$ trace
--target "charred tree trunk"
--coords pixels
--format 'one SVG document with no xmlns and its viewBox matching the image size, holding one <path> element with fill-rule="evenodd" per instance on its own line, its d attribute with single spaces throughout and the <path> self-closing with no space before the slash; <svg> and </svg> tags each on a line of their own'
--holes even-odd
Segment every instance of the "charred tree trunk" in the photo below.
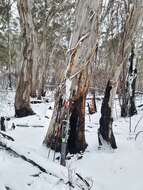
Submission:
<svg viewBox="0 0 143 190">
<path fill-rule="evenodd" d="M 85 140 L 85 131 L 84 127 L 85 123 L 85 108 L 86 94 L 84 94 L 84 95 L 80 97 L 76 100 L 73 103 L 71 111 L 70 123 L 70 127 L 68 143 L 68 148 L 69 152 L 73 154 L 78 152 L 86 150 L 87 144 Z"/>
<path fill-rule="evenodd" d="M 55 106 L 49 127 L 44 142 L 47 146 L 52 148 L 57 151 L 61 151 L 61 144 L 63 141 L 62 132 L 66 122 L 70 130 L 67 131 L 68 135 L 67 144 L 67 148 L 66 152 L 75 153 L 86 150 L 87 144 L 85 138 L 85 102 L 90 80 L 89 69 L 89 64 L 94 62 L 95 55 L 98 49 L 98 35 L 99 37 L 98 30 L 97 17 L 96 13 L 100 6 L 99 2 L 95 0 L 86 0 L 84 1 L 79 1 L 76 14 L 76 23 L 75 28 L 71 42 L 70 49 L 70 54 L 68 59 L 67 57 L 68 66 L 65 73 L 65 77 L 63 81 L 61 86 L 59 86 L 56 96 Z"/>
<path fill-rule="evenodd" d="M 17 87 L 15 99 L 15 116 L 18 117 L 22 117 L 35 114 L 34 113 L 32 109 L 31 110 L 30 101 L 31 83 L 32 79 L 32 75 L 33 59 L 34 39 L 34 31 L 33 33 L 34 28 L 32 20 L 31 12 L 29 3 L 31 3 L 27 0 L 23 1 L 24 0 L 17 0 L 17 3 L 21 21 L 21 28 L 23 36 L 23 49 L 22 66 Z"/>
<path fill-rule="evenodd" d="M 105 93 L 102 105 L 101 110 L 100 127 L 98 131 L 98 136 L 99 144 L 100 146 L 106 143 L 114 149 L 117 148 L 116 142 L 114 136 L 112 127 L 113 119 L 113 111 L 114 99 L 117 91 L 118 83 L 119 78 L 121 73 L 124 62 L 126 60 L 127 54 L 128 51 L 131 46 L 132 41 L 135 30 L 135 28 L 137 25 L 140 12 L 135 6 L 131 5 L 129 12 L 126 17 L 126 20 L 122 34 L 120 38 L 120 42 L 118 47 L 117 56 L 115 62 L 113 66 L 112 75 L 107 84 Z"/>
<path fill-rule="evenodd" d="M 103 142 L 104 141 L 103 140 L 105 141 L 109 144 L 110 144 L 113 149 L 116 149 L 117 147 L 115 139 L 112 128 L 113 119 L 112 114 L 112 108 L 110 104 L 111 94 L 112 87 L 111 82 L 110 80 L 109 80 L 107 85 L 104 98 L 102 104 L 101 110 L 100 127 L 98 131 L 99 145 L 101 146 Z M 103 139 L 102 141 L 101 139 L 102 139 Z"/>
<path fill-rule="evenodd" d="M 137 112 L 135 104 L 135 94 L 136 82 L 137 74 L 136 63 L 134 63 L 134 58 L 135 56 L 134 51 L 134 47 L 132 47 L 131 54 L 129 61 L 130 65 L 129 64 L 129 69 L 126 83 L 125 88 L 125 92 L 122 103 L 121 110 L 121 115 L 122 117 L 133 116 L 135 114 L 137 114 Z"/>
<path fill-rule="evenodd" d="M 2 131 L 6 131 L 5 120 L 4 116 L 3 118 L 2 116 L 0 119 L 0 130 Z"/>
<path fill-rule="evenodd" d="M 80 74 L 78 82 L 78 91 L 75 91 L 75 87 L 72 86 L 72 95 L 69 101 L 64 100 L 63 97 L 63 92 L 57 92 L 56 96 L 58 97 L 55 103 L 54 111 L 46 137 L 44 141 L 45 144 L 56 151 L 60 151 L 61 149 L 61 138 L 62 140 L 61 134 L 64 126 L 64 122 L 65 120 L 69 122 L 70 129 L 68 130 L 69 135 L 67 148 L 67 152 L 73 153 L 77 153 L 86 149 L 87 145 L 86 141 L 85 140 L 85 110 L 86 96 L 88 88 L 89 83 L 88 78 L 86 81 L 83 81 L 84 77 L 85 77 L 84 72 Z M 82 83 L 84 82 L 84 88 L 80 88 Z M 70 113 L 67 117 L 68 108 Z"/>
</svg>

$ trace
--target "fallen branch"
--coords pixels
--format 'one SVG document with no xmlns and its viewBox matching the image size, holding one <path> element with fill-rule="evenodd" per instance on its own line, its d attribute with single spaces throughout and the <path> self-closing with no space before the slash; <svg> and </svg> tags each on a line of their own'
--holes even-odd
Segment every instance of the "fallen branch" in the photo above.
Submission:
<svg viewBox="0 0 143 190">
<path fill-rule="evenodd" d="M 91 187 L 89 183 L 88 184 L 87 180 L 85 180 L 82 176 L 77 173 L 76 172 L 77 177 L 82 181 L 84 182 L 88 189 L 91 189 Z"/>
<path fill-rule="evenodd" d="M 138 139 L 136 138 L 140 135 L 139 134 L 143 133 L 143 131 L 140 131 L 136 134 L 135 139 L 136 140 Z"/>
<path fill-rule="evenodd" d="M 134 131 L 135 132 L 137 128 L 137 127 L 142 119 L 143 119 L 143 116 L 141 116 L 141 117 L 135 126 Z"/>
<path fill-rule="evenodd" d="M 34 161 L 28 158 L 24 155 L 22 155 L 18 153 L 10 147 L 9 147 L 5 144 L 2 142 L 0 142 L 0 148 L 5 150 L 12 155 L 16 157 L 18 157 L 27 162 L 33 166 L 38 168 L 41 171 L 37 174 L 33 175 L 33 177 L 38 177 L 42 172 L 54 177 L 58 179 L 60 180 L 58 181 L 64 181 L 62 182 L 66 185 L 70 185 L 68 184 L 72 182 L 67 181 L 65 182 L 66 181 L 62 178 L 61 178 L 54 174 L 48 171 L 44 168 Z M 88 183 L 86 179 L 85 179 L 77 173 L 76 174 L 80 179 L 81 180 L 85 183 L 89 190 L 90 188 L 91 190 L 91 187 L 89 183 Z M 71 184 L 71 187 L 75 187 L 75 185 L 73 184 Z"/>
<path fill-rule="evenodd" d="M 15 141 L 12 137 L 4 133 L 0 132 L 0 135 L 8 140 Z"/>
<path fill-rule="evenodd" d="M 5 150 L 12 154 L 13 156 L 18 157 L 27 162 L 36 167 L 42 172 L 57 178 L 60 178 L 54 174 L 53 174 L 50 172 L 49 172 L 44 168 L 38 164 L 34 161 L 30 159 L 25 156 L 18 153 L 16 151 L 9 147 L 5 144 L 1 142 L 0 143 L 0 147 Z"/>
</svg>

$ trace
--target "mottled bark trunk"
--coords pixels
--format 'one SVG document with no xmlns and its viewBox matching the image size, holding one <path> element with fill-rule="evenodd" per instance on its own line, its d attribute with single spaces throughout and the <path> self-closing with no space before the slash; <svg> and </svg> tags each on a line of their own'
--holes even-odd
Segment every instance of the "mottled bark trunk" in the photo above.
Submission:
<svg viewBox="0 0 143 190">
<path fill-rule="evenodd" d="M 47 34 L 46 33 L 46 28 L 43 34 L 43 40 L 41 44 L 40 51 L 41 52 L 40 55 L 39 71 L 38 80 L 38 99 L 42 99 L 41 98 L 44 94 L 45 93 L 44 88 L 46 80 L 47 71 L 48 67 L 48 61 L 50 58 L 48 57 L 52 56 L 52 52 L 51 55 L 48 55 L 47 52 L 48 52 L 46 39 Z"/>
<path fill-rule="evenodd" d="M 30 94 L 32 98 L 37 97 L 37 90 L 38 88 L 37 89 L 38 84 L 39 72 L 40 65 L 39 67 L 40 63 L 39 64 L 40 60 L 39 62 L 40 58 L 40 48 L 38 46 L 38 36 L 37 32 L 33 29 L 33 41 L 34 45 L 33 54 L 33 62 L 32 75 L 31 88 L 31 92 Z"/>
<path fill-rule="evenodd" d="M 134 58 L 135 54 L 134 53 L 134 48 L 132 47 L 131 55 L 129 60 L 130 66 L 129 64 L 129 69 L 127 79 L 125 83 L 125 92 L 124 94 L 122 103 L 121 108 L 121 116 L 123 117 L 132 116 L 137 113 L 136 107 L 135 104 L 135 93 L 136 85 L 137 71 L 136 64 Z"/>
<path fill-rule="evenodd" d="M 112 106 L 110 104 L 112 93 L 111 95 L 112 91 L 112 87 L 113 88 L 110 80 L 109 80 L 107 85 L 106 88 L 105 95 L 102 103 L 101 110 L 100 127 L 98 130 L 98 135 L 99 145 L 101 146 L 103 144 L 103 140 L 109 144 L 110 144 L 113 149 L 116 149 L 117 147 L 115 139 L 112 128 L 113 119 L 112 112 Z"/>
<path fill-rule="evenodd" d="M 119 45 L 115 62 L 113 66 L 112 75 L 107 84 L 105 93 L 102 105 L 101 110 L 100 127 L 98 131 L 98 136 L 99 144 L 100 146 L 106 143 L 114 149 L 117 148 L 116 142 L 114 136 L 112 127 L 113 119 L 113 109 L 114 101 L 117 89 L 118 83 L 119 78 L 122 70 L 123 64 L 126 59 L 128 51 L 128 50 L 131 46 L 132 40 L 135 30 L 135 28 L 137 25 L 140 12 L 140 11 L 136 10 L 138 9 L 132 5 L 126 18 L 126 22 L 125 24 L 123 33 L 122 33 Z"/>
<path fill-rule="evenodd" d="M 17 87 L 15 99 L 15 113 L 16 117 L 21 117 L 34 114 L 33 110 L 31 109 L 30 102 L 31 83 L 32 79 L 32 75 L 33 59 L 34 38 L 34 36 L 33 32 L 34 28 L 32 20 L 31 12 L 29 2 L 26 0 L 25 1 L 21 0 L 17 0 L 18 8 L 20 16 L 21 24 L 21 28 L 23 36 L 23 49 L 22 66 Z"/>
<path fill-rule="evenodd" d="M 126 85 L 127 71 L 127 63 L 126 65 L 127 59 L 123 65 L 123 72 L 120 77 L 123 79 L 120 79 L 118 89 L 119 87 L 119 94 L 118 92 L 119 97 L 119 101 L 121 109 L 121 117 L 126 117 L 127 110 L 126 110 L 127 108 L 126 103 L 127 97 L 126 99 L 127 92 Z"/>
<path fill-rule="evenodd" d="M 67 151 L 72 153 L 76 153 L 82 151 L 84 151 L 87 146 L 85 138 L 85 105 L 86 95 L 88 90 L 90 78 L 89 71 L 89 64 L 94 62 L 95 54 L 97 53 L 98 45 L 97 47 L 98 41 L 98 37 L 97 39 L 98 34 L 97 19 L 96 14 L 99 7 L 99 2 L 95 0 L 87 0 L 83 1 L 79 1 L 76 14 L 76 23 L 75 28 L 71 42 L 70 49 L 71 56 L 67 59 L 68 65 L 63 83 L 63 86 L 58 88 L 58 91 L 56 95 L 56 99 L 53 114 L 44 142 L 47 146 L 52 148 L 56 150 L 56 151 L 60 151 L 61 143 L 63 142 L 62 135 L 63 128 L 66 122 L 69 127 L 68 131 L 69 135 L 67 143 Z M 70 88 L 67 91 L 67 81 L 71 82 Z M 69 94 L 68 98 L 65 97 Z"/>
<path fill-rule="evenodd" d="M 70 126 L 68 142 L 67 151 L 71 153 L 76 153 L 82 151 L 84 151 L 87 146 L 87 144 L 85 140 L 85 106 L 86 96 L 88 88 L 89 82 L 86 74 L 86 77 L 84 73 L 84 72 L 80 74 L 79 78 L 74 81 L 78 84 L 78 89 L 76 92 L 75 87 L 72 87 L 72 96 L 69 102 L 66 102 L 63 98 L 63 94 L 62 96 L 61 92 L 57 92 L 56 96 L 56 100 L 54 110 L 48 131 L 45 139 L 44 142 L 47 146 L 57 151 L 61 151 L 61 135 L 63 126 L 63 122 L 65 119 L 69 121 L 69 126 Z M 67 109 L 67 104 L 69 104 L 69 114 L 68 118 L 65 116 L 68 110 Z M 87 80 L 84 81 L 84 76 Z"/>
</svg>

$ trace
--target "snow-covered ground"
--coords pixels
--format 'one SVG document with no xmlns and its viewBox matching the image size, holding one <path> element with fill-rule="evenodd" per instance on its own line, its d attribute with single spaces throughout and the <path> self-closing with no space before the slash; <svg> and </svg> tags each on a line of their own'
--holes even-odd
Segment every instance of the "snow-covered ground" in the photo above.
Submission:
<svg viewBox="0 0 143 190">
<path fill-rule="evenodd" d="M 7 134 L 14 138 L 14 142 L 6 140 L 2 140 L 5 144 L 20 154 L 23 155 L 37 163 L 48 171 L 48 173 L 41 172 L 38 168 L 25 161 L 20 158 L 7 153 L 7 151 L 0 149 L 0 190 L 10 189 L 13 190 L 59 190 L 70 189 L 67 183 L 68 181 L 68 171 L 73 171 L 73 184 L 75 185 L 75 189 L 80 189 L 79 184 L 85 185 L 79 179 L 75 177 L 75 173 L 77 172 L 91 184 L 93 183 L 92 190 L 143 190 L 143 166 L 142 162 L 143 156 L 143 134 L 140 134 L 135 141 L 135 136 L 139 130 L 143 130 L 143 111 L 138 109 L 138 115 L 132 117 L 131 122 L 132 132 L 129 134 L 129 129 L 130 119 L 128 118 L 124 119 L 120 117 L 120 110 L 117 100 L 114 112 L 114 132 L 117 143 L 118 149 L 115 150 L 105 147 L 99 150 L 98 147 L 97 130 L 99 126 L 100 111 L 101 101 L 97 101 L 98 112 L 92 116 L 86 115 L 86 138 L 88 145 L 88 147 L 84 154 L 82 159 L 78 159 L 78 155 L 76 155 L 67 161 L 67 168 L 60 166 L 58 159 L 53 162 L 54 152 L 51 151 L 48 157 L 49 150 L 41 144 L 46 134 L 52 112 L 52 110 L 48 109 L 51 105 L 53 108 L 54 102 L 37 104 L 32 105 L 33 110 L 36 112 L 36 115 L 18 119 L 14 118 L 14 109 L 13 105 L 14 99 L 14 92 L 9 92 L 0 96 L 0 115 L 10 116 L 11 120 L 6 122 L 7 128 Z M 142 104 L 143 102 L 141 96 L 137 100 L 137 105 Z M 18 125 L 15 130 L 11 130 L 12 123 Z M 134 129 L 137 123 L 138 123 L 136 131 L 134 133 Z M 60 156 L 56 153 L 56 157 Z M 21 127 L 24 125 L 28 127 Z"/>
</svg>

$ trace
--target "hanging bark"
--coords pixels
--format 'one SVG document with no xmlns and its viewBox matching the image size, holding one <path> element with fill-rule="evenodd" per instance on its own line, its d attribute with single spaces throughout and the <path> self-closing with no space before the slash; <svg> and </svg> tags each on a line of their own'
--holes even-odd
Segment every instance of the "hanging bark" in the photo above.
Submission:
<svg viewBox="0 0 143 190">
<path fill-rule="evenodd" d="M 76 15 L 76 23 L 75 28 L 71 42 L 70 49 L 70 55 L 67 59 L 68 65 L 62 85 L 58 88 L 55 101 L 55 105 L 53 113 L 49 127 L 44 142 L 47 146 L 52 148 L 57 151 L 60 151 L 61 147 L 61 140 L 62 142 L 61 134 L 63 130 L 65 123 L 69 123 L 69 128 L 68 135 L 69 135 L 67 143 L 67 152 L 74 153 L 86 150 L 87 144 L 85 138 L 85 105 L 86 95 L 88 90 L 90 78 L 89 73 L 89 64 L 93 63 L 96 52 L 97 54 L 98 44 L 98 27 L 96 13 L 100 6 L 99 2 L 95 0 L 87 0 L 83 1 L 81 0 L 78 4 Z M 66 97 L 68 93 L 68 98 Z"/>
<path fill-rule="evenodd" d="M 126 21 L 124 27 L 121 37 L 117 53 L 117 57 L 116 58 L 115 63 L 113 66 L 112 75 L 107 84 L 105 93 L 101 109 L 100 127 L 98 130 L 98 136 L 99 144 L 100 146 L 104 144 L 105 142 L 109 145 L 114 149 L 118 148 L 117 147 L 115 139 L 113 132 L 112 126 L 113 120 L 113 109 L 114 99 L 116 94 L 118 83 L 119 77 L 121 73 L 123 64 L 126 59 L 128 50 L 130 48 L 134 35 L 136 26 L 137 26 L 139 15 L 140 17 L 140 12 L 138 8 L 133 5 L 132 4 L 126 17 Z"/>
<path fill-rule="evenodd" d="M 33 61 L 34 41 L 35 43 L 34 36 L 34 28 L 31 13 L 29 2 L 28 0 L 22 1 L 24 0 L 17 0 L 17 3 L 20 17 L 21 23 L 21 29 L 23 37 L 23 49 L 22 66 L 17 87 L 15 99 L 15 113 L 16 117 L 21 117 L 34 114 L 33 110 L 31 109 L 30 102 L 30 97 L 31 87 L 32 77 Z"/>
<path fill-rule="evenodd" d="M 127 79 L 125 85 L 126 83 L 125 88 L 125 93 L 123 99 L 123 101 L 121 107 L 121 116 L 123 117 L 130 116 L 128 117 L 135 115 L 133 114 L 137 114 L 137 112 L 135 104 L 135 91 L 136 85 L 137 71 L 136 64 L 134 60 L 135 58 L 134 47 L 132 47 L 131 51 L 131 55 L 129 59 L 129 67 Z"/>
</svg>

